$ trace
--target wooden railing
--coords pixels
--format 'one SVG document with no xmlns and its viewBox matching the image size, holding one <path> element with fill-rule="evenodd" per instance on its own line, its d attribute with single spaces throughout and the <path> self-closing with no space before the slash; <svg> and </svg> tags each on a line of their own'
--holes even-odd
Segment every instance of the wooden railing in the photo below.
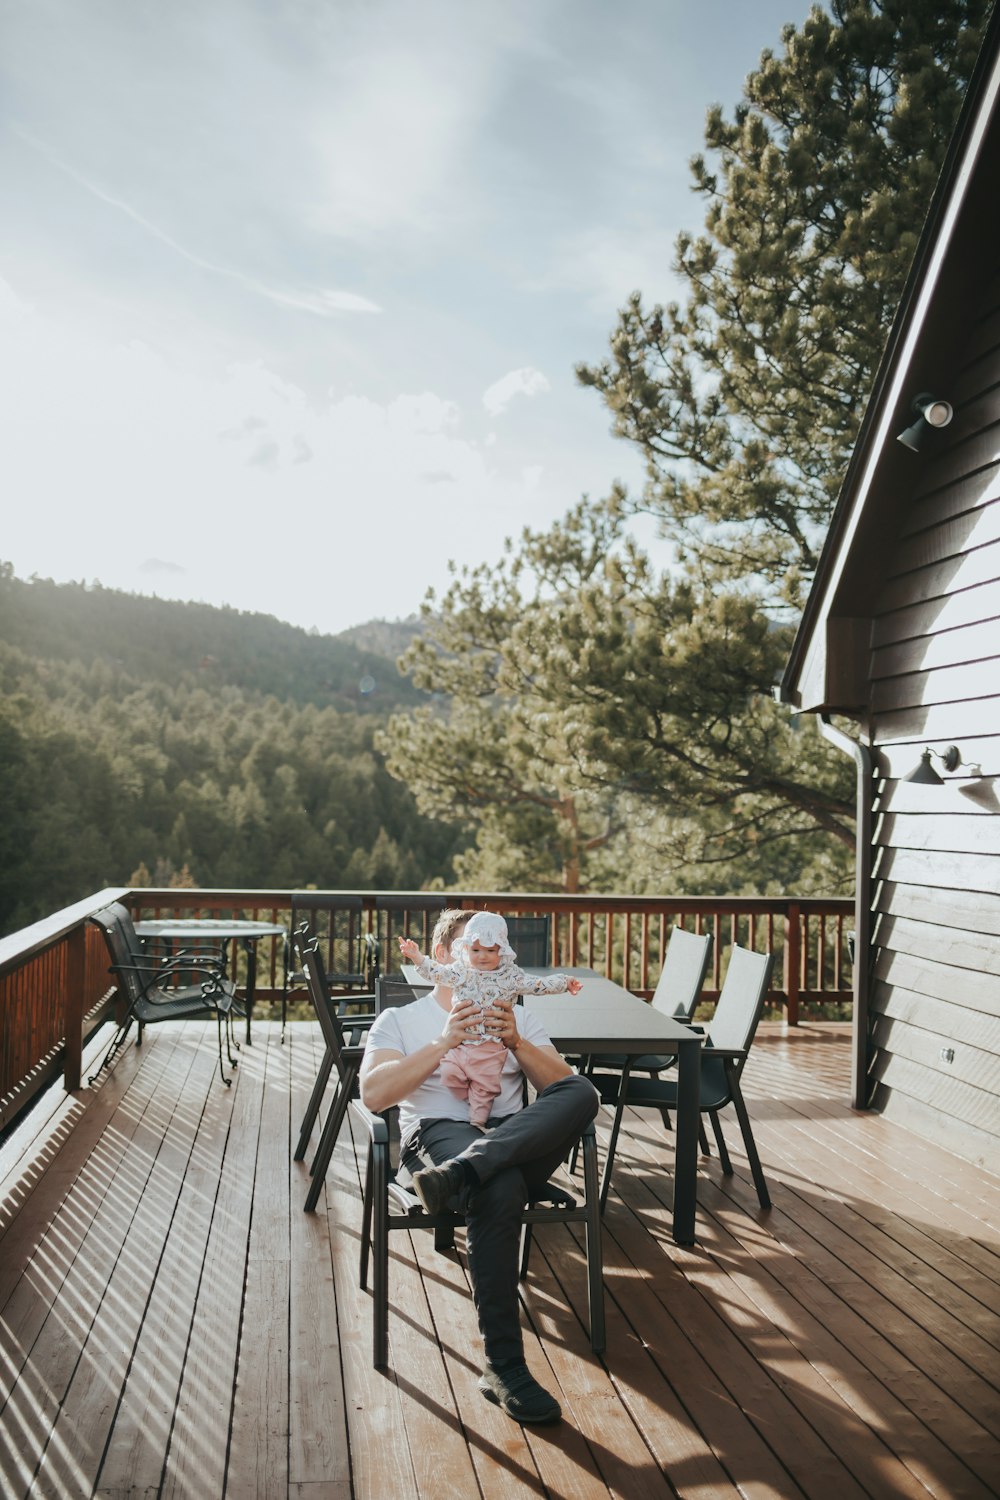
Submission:
<svg viewBox="0 0 1000 1500">
<path fill-rule="evenodd" d="M 396 938 L 408 934 L 427 946 L 437 913 L 444 905 L 514 914 L 550 914 L 552 963 L 594 968 L 648 999 L 654 988 L 673 926 L 713 932 L 713 961 L 703 994 L 706 1004 L 716 999 L 733 944 L 776 954 L 773 1005 L 780 1006 L 789 1025 L 797 1024 L 804 1007 L 852 1000 L 847 945 L 854 909 L 850 899 L 599 896 L 474 892 L 212 891 L 173 889 L 107 889 L 0 942 L 0 1128 L 60 1071 L 68 1090 L 79 1088 L 82 1040 L 107 1014 L 116 997 L 102 935 L 86 918 L 114 899 L 128 902 L 136 918 L 170 915 L 251 917 L 288 925 L 306 914 L 322 938 L 328 968 L 349 971 L 357 967 L 360 941 L 366 932 L 377 936 L 384 971 L 399 968 Z M 285 946 L 280 938 L 262 940 L 259 950 L 257 996 L 262 1003 L 283 996 L 286 987 Z"/>
<path fill-rule="evenodd" d="M 110 888 L 0 941 L 0 1129 L 25 1107 L 38 1092 L 62 1072 L 68 1092 L 80 1088 L 82 1043 L 116 1004 L 116 988 L 109 974 L 107 950 L 101 933 L 86 921 L 90 913 L 116 899 L 128 899 L 129 891 Z"/>
</svg>

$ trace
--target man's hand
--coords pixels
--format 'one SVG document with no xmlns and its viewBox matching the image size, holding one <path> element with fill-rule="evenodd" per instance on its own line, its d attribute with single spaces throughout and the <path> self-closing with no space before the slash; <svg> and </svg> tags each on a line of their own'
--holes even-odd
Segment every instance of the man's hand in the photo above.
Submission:
<svg viewBox="0 0 1000 1500">
<path fill-rule="evenodd" d="M 470 1033 L 477 1027 L 481 1012 L 479 1007 L 472 1002 L 465 1002 L 456 1008 L 449 1011 L 440 1035 L 440 1040 L 447 1043 L 448 1050 L 468 1040 Z"/>
<path fill-rule="evenodd" d="M 519 1044 L 519 1035 L 517 1027 L 514 1008 L 510 1001 L 497 1000 L 485 1014 L 485 1026 L 490 1035 L 515 1052 Z"/>
</svg>

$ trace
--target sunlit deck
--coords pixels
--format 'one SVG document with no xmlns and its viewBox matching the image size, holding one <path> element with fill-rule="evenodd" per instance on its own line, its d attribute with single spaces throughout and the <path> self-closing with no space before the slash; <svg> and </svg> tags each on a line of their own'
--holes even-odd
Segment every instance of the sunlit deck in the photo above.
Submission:
<svg viewBox="0 0 1000 1500">
<path fill-rule="evenodd" d="M 477 1338 L 461 1258 L 435 1254 L 431 1235 L 393 1235 L 390 1371 L 371 1370 L 369 1297 L 358 1290 L 359 1172 L 349 1137 L 341 1141 L 317 1215 L 302 1213 L 307 1171 L 290 1156 L 319 1051 L 317 1027 L 259 1025 L 230 1091 L 217 1079 L 214 1030 L 190 1024 L 151 1028 L 140 1051 L 130 1046 L 101 1086 L 70 1097 L 51 1090 L 0 1153 L 0 1402 L 0 1492 L 13 1496 L 162 1496 L 401 1500 L 410 1496 L 667 1496 L 995 1496 L 1000 1476 L 1000 1182 L 880 1118 L 847 1108 L 848 1032 L 840 1027 L 762 1028 L 744 1082 L 775 1208 L 760 1213 L 735 1126 L 727 1132 L 738 1175 L 727 1184 L 713 1157 L 700 1175 L 699 1245 L 684 1251 L 670 1239 L 668 1155 L 658 1115 L 632 1115 L 623 1134 L 605 1229 L 608 1351 L 595 1359 L 576 1308 L 586 1304 L 582 1258 L 569 1228 L 541 1235 L 523 1297 L 530 1365 L 559 1393 L 567 1417 L 558 1428 L 523 1432 L 477 1394 Z"/>
</svg>

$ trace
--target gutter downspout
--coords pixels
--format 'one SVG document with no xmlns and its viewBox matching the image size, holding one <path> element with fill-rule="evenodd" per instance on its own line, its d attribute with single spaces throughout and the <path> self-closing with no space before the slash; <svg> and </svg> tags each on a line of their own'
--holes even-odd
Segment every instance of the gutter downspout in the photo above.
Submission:
<svg viewBox="0 0 1000 1500">
<path fill-rule="evenodd" d="M 855 953 L 853 967 L 853 1010 L 851 1104 L 856 1110 L 869 1108 L 867 1077 L 869 1066 L 869 1008 L 871 923 L 871 891 L 873 764 L 870 747 L 833 726 L 828 714 L 820 712 L 817 716 L 821 733 L 829 742 L 854 759 L 857 768 L 856 813 L 856 836 Z"/>
</svg>

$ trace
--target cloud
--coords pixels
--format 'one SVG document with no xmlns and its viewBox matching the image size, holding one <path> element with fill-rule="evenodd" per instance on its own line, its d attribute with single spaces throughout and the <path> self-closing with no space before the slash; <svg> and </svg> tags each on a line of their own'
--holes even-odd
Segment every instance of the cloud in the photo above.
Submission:
<svg viewBox="0 0 1000 1500">
<path fill-rule="evenodd" d="M 605 312 L 622 306 L 633 290 L 641 290 L 647 303 L 682 297 L 685 288 L 673 270 L 675 231 L 658 223 L 637 221 L 624 228 L 602 226 L 581 229 L 563 238 L 554 250 L 548 274 L 531 280 L 535 290 L 571 292 L 583 297 L 592 308 Z"/>
<path fill-rule="evenodd" d="M 269 470 L 276 470 L 279 462 L 280 450 L 278 443 L 272 439 L 265 439 L 258 443 L 254 451 L 246 462 L 250 464 Z"/>
<path fill-rule="evenodd" d="M 95 577 L 108 587 L 221 603 L 335 631 L 377 615 L 416 611 L 428 587 L 446 587 L 448 558 L 463 564 L 501 555 L 505 538 L 530 514 L 540 526 L 561 513 L 577 491 L 553 457 L 535 452 L 539 464 L 486 447 L 477 437 L 480 418 L 430 390 L 378 401 L 367 395 L 311 396 L 260 360 L 190 367 L 140 341 L 110 346 L 90 328 L 72 328 L 31 310 L 5 324 L 0 350 L 0 407 L 5 413 L 5 441 L 0 447 L 0 493 L 6 498 L 4 549 L 19 576 Z M 274 565 L 287 537 L 288 517 L 304 544 L 292 566 Z M 127 528 L 95 528 L 94 514 L 128 514 Z M 331 557 L 349 559 L 330 588 Z M 0 305 L 17 305 L 0 281 Z"/>
<path fill-rule="evenodd" d="M 379 313 L 382 309 L 369 299 L 353 292 L 336 289 L 298 289 L 272 286 L 236 268 L 219 264 L 193 252 L 121 198 L 114 195 L 76 169 L 50 148 L 16 124 L 12 130 L 22 141 L 89 193 L 136 223 L 150 236 L 196 267 L 236 283 L 248 291 L 277 305 L 323 317 L 332 317 L 340 313 Z"/>
<path fill-rule="evenodd" d="M 524 367 L 510 372 L 493 384 L 483 393 L 482 402 L 486 410 L 493 416 L 501 414 L 516 395 L 531 397 L 551 390 L 550 383 L 546 376 L 533 367 Z"/>
</svg>

